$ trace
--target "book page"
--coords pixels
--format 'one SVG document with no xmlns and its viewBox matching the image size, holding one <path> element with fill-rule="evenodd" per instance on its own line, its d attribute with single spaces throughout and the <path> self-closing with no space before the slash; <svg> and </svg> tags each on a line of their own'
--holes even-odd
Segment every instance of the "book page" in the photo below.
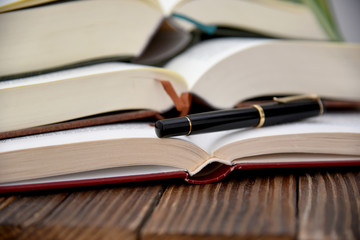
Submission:
<svg viewBox="0 0 360 240">
<path fill-rule="evenodd" d="M 156 137 L 154 128 L 147 123 L 131 123 L 127 124 L 116 124 L 93 127 L 35 135 L 4 140 L 0 141 L 0 183 L 4 183 L 62 175 L 119 167 L 152 165 L 172 167 L 178 169 L 186 169 L 189 173 L 194 174 L 199 171 L 210 157 L 207 153 L 187 141 L 182 141 L 178 139 L 160 139 Z"/>
<path fill-rule="evenodd" d="M 26 10 L 9 12 L 0 15 L 1 40 L 0 51 L 0 75 L 6 78 L 12 75 L 17 75 L 55 69 L 61 67 L 70 66 L 77 63 L 83 63 L 94 60 L 113 58 L 126 58 L 140 56 L 163 19 L 163 15 L 159 7 L 151 3 L 151 1 L 135 0 L 120 1 L 106 0 L 96 1 L 62 1 L 58 4 L 50 4 L 45 7 L 36 7 Z"/>
<path fill-rule="evenodd" d="M 58 176 L 41 178 L 30 180 L 20 181 L 2 184 L 0 184 L 0 187 L 7 186 L 11 186 L 31 184 L 36 184 L 52 182 L 74 181 L 94 179 L 100 179 L 116 177 L 143 175 L 165 173 L 181 171 L 186 171 L 183 169 L 175 168 L 175 167 L 155 165 L 142 165 L 140 166 L 131 166 L 115 168 L 97 170 L 63 175 Z"/>
<path fill-rule="evenodd" d="M 359 156 L 345 155 L 323 154 L 296 153 L 282 153 L 280 154 L 272 154 L 257 156 L 249 157 L 238 159 L 233 161 L 234 164 L 239 164 L 239 163 L 243 164 L 266 163 L 274 164 L 275 163 L 280 164 L 278 163 L 301 162 L 315 162 L 319 163 L 324 162 L 335 161 L 339 162 L 344 161 L 359 161 Z"/>
<path fill-rule="evenodd" d="M 0 112 L 0 132 L 22 129 L 75 119 L 98 114 L 124 110 L 148 109 L 162 113 L 174 107 L 174 103 L 159 80 L 170 81 L 177 95 L 187 91 L 187 86 L 185 81 L 180 75 L 166 69 L 121 63 L 108 63 L 73 69 L 5 82 L 0 82 L 0 101 L 2 105 Z"/>
<path fill-rule="evenodd" d="M 12 80 L 0 81 L 0 89 L 3 89 L 15 87 L 31 85 L 57 81 L 67 79 L 87 76 L 106 73 L 118 71 L 122 71 L 134 69 L 139 69 L 144 68 L 144 66 L 135 64 L 124 63 L 118 62 L 117 63 L 113 62 L 114 63 L 109 63 L 97 64 L 89 66 L 74 68 L 40 75 L 16 79 Z"/>
<path fill-rule="evenodd" d="M 29 149 L 33 148 L 50 146 L 83 142 L 114 139 L 133 138 L 157 138 L 155 132 L 154 128 L 147 123 L 124 123 L 120 124 L 115 124 L 83 128 L 49 133 L 35 135 L 16 138 L 5 139 L 0 141 L 0 153 L 24 149 Z"/>
<path fill-rule="evenodd" d="M 264 44 L 273 40 L 256 39 L 228 38 L 222 38 L 209 41 L 202 42 L 194 46 L 185 52 L 176 57 L 164 66 L 166 68 L 175 71 L 182 75 L 186 80 L 190 89 L 194 86 L 198 79 L 207 71 L 213 67 L 213 66 L 231 55 L 258 45 Z"/>
</svg>

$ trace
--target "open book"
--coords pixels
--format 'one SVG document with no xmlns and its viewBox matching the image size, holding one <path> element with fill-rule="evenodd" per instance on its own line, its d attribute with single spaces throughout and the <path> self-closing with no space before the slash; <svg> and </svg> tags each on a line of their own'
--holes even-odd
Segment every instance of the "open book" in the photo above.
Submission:
<svg viewBox="0 0 360 240">
<path fill-rule="evenodd" d="M 229 38 L 227 39 L 216 39 L 198 44 L 174 59 L 163 68 L 159 68 L 123 63 L 107 63 L 21 79 L 0 82 L 0 133 L 39 126 L 81 118 L 98 114 L 123 110 L 133 110 L 148 109 L 163 114 L 174 106 L 173 100 L 164 89 L 164 82 L 172 85 L 176 95 L 191 92 L 215 108 L 232 108 L 239 102 L 256 97 L 315 93 L 325 98 L 359 101 L 360 77 L 360 46 L 341 43 L 329 43 Z"/>
<path fill-rule="evenodd" d="M 322 166 L 360 165 L 360 113 L 330 113 L 322 116 L 308 119 L 300 122 L 256 129 L 243 129 L 168 139 L 157 139 L 153 127 L 145 123 L 134 123 L 109 125 L 16 138 L 0 141 L 0 192 L 30 190 L 122 182 L 170 178 L 183 178 L 192 183 L 205 183 L 219 180 L 235 169 Z"/>
<path fill-rule="evenodd" d="M 146 0 L 95 0 L 73 1 L 25 0 L 27 1 L 9 0 L 0 10 L 6 11 L 47 2 L 52 2 L 46 5 L 6 12 L 0 14 L 0 43 L 0 77 L 7 79 L 62 68 L 67 68 L 92 62 L 101 62 L 115 60 L 133 60 L 139 63 L 154 64 L 169 58 L 188 46 L 192 40 L 190 32 L 202 26 L 214 26 L 211 31 L 203 30 L 209 34 L 217 33 L 217 26 L 248 31 L 272 37 L 299 39 L 330 40 L 331 38 L 324 29 L 310 8 L 302 4 L 276 0 L 237 1 L 229 0 L 166 1 Z M 221 35 L 234 35 L 230 32 L 224 33 L 219 27 Z M 177 16 L 170 20 L 170 16 Z M 163 23 L 164 18 L 168 20 Z"/>
</svg>

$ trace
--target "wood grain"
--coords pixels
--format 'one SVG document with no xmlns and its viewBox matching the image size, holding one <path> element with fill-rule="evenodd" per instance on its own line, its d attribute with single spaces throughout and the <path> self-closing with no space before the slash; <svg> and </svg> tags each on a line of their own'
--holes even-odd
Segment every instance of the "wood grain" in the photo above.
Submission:
<svg viewBox="0 0 360 240">
<path fill-rule="evenodd" d="M 48 195 L 21 196 L 17 195 L 5 197 L 0 197 L 0 239 L 19 239 L 21 234 L 27 229 L 33 225 L 36 224 L 43 219 L 43 217 L 47 215 L 66 198 L 68 194 L 65 193 L 61 194 L 46 194 Z"/>
<path fill-rule="evenodd" d="M 263 238 L 284 239 L 293 239 L 296 234 L 296 180 L 293 175 L 287 174 L 278 176 L 263 174 L 259 176 L 259 171 L 249 171 L 242 177 L 233 177 L 241 175 L 242 171 L 238 171 L 229 179 L 215 184 L 197 185 L 172 185 L 167 188 L 159 204 L 155 209 L 153 214 L 141 232 L 141 239 L 203 239 L 231 239 L 236 238 L 256 239 Z"/>
<path fill-rule="evenodd" d="M 287 170 L 239 170 L 219 183 L 202 185 L 190 185 L 179 181 L 175 181 L 123 184 L 112 187 L 75 192 L 71 191 L 56 193 L 40 193 L 0 196 L 0 239 L 147 239 L 307 239 L 360 239 L 360 173 L 359 168 L 320 169 L 292 170 L 293 174 Z"/>
<path fill-rule="evenodd" d="M 163 189 L 161 185 L 148 186 L 134 185 L 112 189 L 107 189 L 88 191 L 75 192 L 71 193 L 65 197 L 61 194 L 47 196 L 47 195 L 24 198 L 18 200 L 24 204 L 18 204 L 12 203 L 0 212 L 1 216 L 6 219 L 13 219 L 13 221 L 8 223 L 13 233 L 9 236 L 16 236 L 17 239 L 136 239 L 140 228 L 156 201 L 161 195 Z M 7 232 L 6 223 L 1 221 L 2 232 Z M 45 208 L 51 211 L 45 211 Z M 20 230 L 17 226 L 21 226 Z"/>
<path fill-rule="evenodd" d="M 337 171 L 322 171 L 324 172 L 307 173 L 299 177 L 299 230 L 298 239 L 360 239 L 360 171 L 349 171 L 345 172 Z"/>
</svg>

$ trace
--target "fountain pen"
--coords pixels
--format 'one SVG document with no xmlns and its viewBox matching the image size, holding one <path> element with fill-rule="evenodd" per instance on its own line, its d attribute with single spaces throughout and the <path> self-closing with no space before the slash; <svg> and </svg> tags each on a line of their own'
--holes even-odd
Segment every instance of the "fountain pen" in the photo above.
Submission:
<svg viewBox="0 0 360 240">
<path fill-rule="evenodd" d="M 315 116 L 320 115 L 324 113 L 324 106 L 322 100 L 316 95 L 303 95 L 299 96 L 294 96 L 279 98 L 274 98 L 273 102 L 259 105 L 255 104 L 250 107 L 242 108 L 238 108 L 227 110 L 220 110 L 187 115 L 186 116 L 162 120 L 158 120 L 155 124 L 155 132 L 159 138 L 212 132 L 228 130 L 249 127 L 254 127 L 258 128 L 266 126 L 296 121 Z"/>
</svg>

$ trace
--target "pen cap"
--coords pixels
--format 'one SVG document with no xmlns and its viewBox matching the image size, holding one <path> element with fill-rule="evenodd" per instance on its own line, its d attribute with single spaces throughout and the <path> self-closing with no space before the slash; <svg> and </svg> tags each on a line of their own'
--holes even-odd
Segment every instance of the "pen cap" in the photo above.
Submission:
<svg viewBox="0 0 360 240">
<path fill-rule="evenodd" d="M 285 103 L 270 104 L 266 104 L 262 105 L 263 110 L 265 115 L 265 119 L 264 126 L 279 124 L 289 122 L 298 121 L 303 119 L 320 115 L 323 111 L 323 106 L 321 100 L 304 99 L 304 100 L 297 101 Z"/>
<path fill-rule="evenodd" d="M 159 138 L 183 135 L 189 135 L 190 131 L 191 131 L 188 119 L 184 117 L 179 117 L 181 118 L 176 118 L 156 121 L 155 126 L 155 130 L 156 134 Z"/>
</svg>

